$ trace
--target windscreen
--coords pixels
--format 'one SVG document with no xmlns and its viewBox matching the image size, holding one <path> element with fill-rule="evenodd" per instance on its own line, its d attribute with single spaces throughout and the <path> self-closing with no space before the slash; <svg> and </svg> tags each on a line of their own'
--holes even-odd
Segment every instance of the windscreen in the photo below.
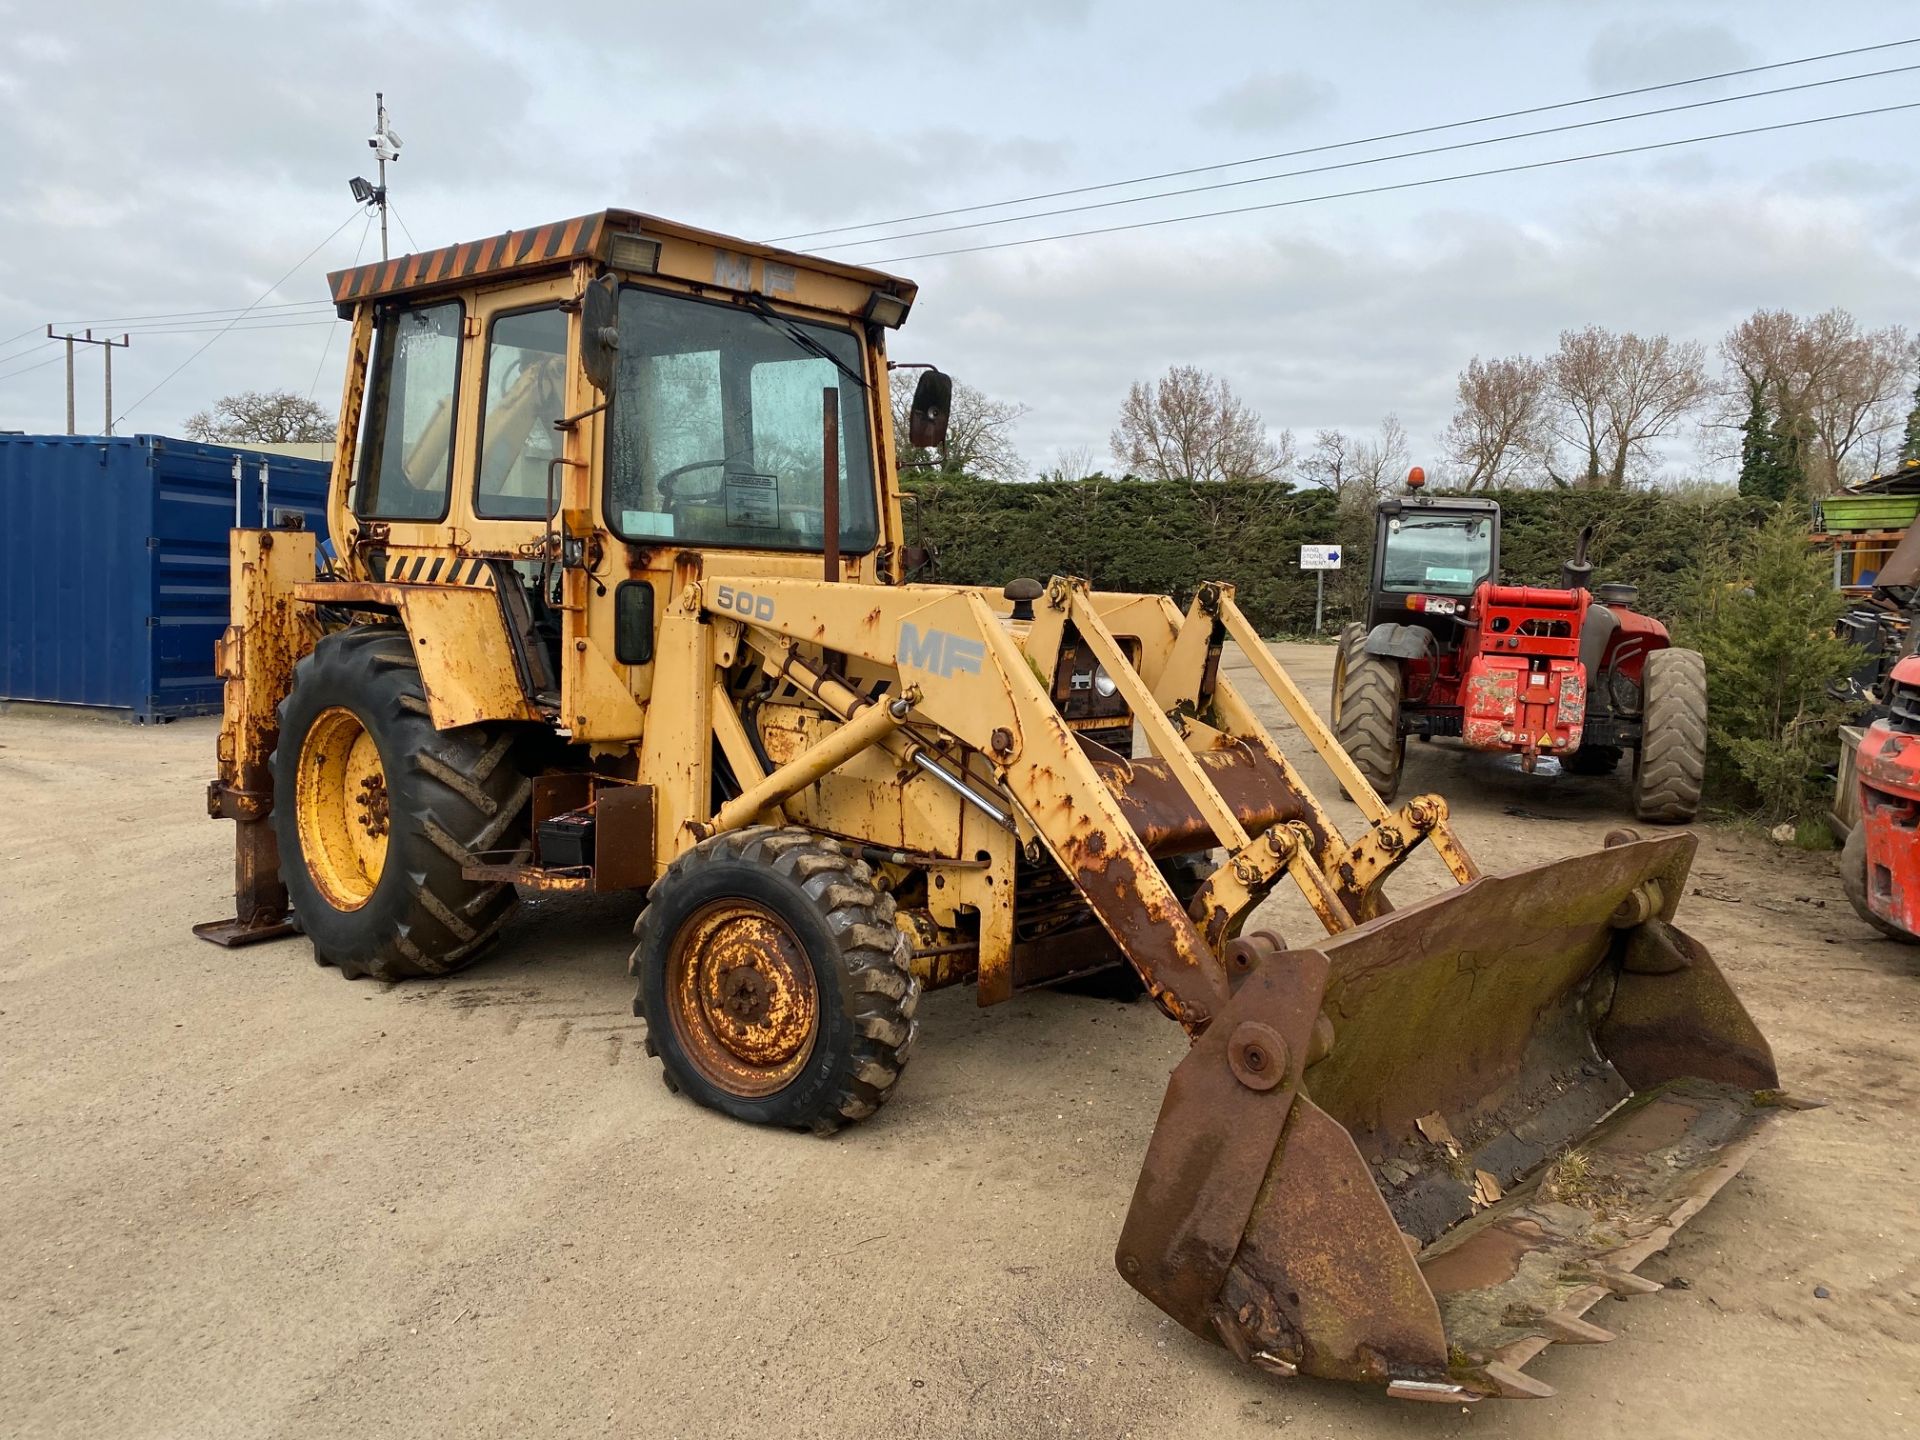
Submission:
<svg viewBox="0 0 1920 1440">
<path fill-rule="evenodd" d="M 793 321 L 742 307 L 628 287 L 620 298 L 618 360 L 612 404 L 608 494 L 608 522 L 622 538 L 764 549 L 823 550 L 827 408 L 837 416 L 837 474 L 841 550 L 857 554 L 877 544 L 878 528 L 861 345 L 851 331 Z"/>
<path fill-rule="evenodd" d="M 1492 528 L 1489 516 L 1404 514 L 1388 521 L 1382 572 L 1382 588 L 1395 591 L 1467 596 L 1492 572 Z"/>
</svg>

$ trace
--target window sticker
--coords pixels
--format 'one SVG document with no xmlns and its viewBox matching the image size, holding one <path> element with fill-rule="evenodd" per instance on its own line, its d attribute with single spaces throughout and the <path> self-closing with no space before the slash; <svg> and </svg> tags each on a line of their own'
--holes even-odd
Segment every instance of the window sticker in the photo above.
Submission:
<svg viewBox="0 0 1920 1440">
<path fill-rule="evenodd" d="M 724 485 L 727 525 L 733 528 L 773 529 L 779 524 L 778 479 L 771 474 L 729 471 L 726 476 Z"/>
<path fill-rule="evenodd" d="M 622 530 L 626 535 L 634 537 L 672 537 L 674 533 L 674 516 L 668 512 L 648 510 L 626 509 L 621 512 Z"/>
</svg>

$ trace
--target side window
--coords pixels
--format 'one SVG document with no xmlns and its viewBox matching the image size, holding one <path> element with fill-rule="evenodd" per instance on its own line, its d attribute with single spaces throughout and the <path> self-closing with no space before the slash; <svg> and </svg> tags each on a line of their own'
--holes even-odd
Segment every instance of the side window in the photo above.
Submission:
<svg viewBox="0 0 1920 1440">
<path fill-rule="evenodd" d="M 560 437 L 553 424 L 564 417 L 565 358 L 568 338 L 568 319 L 558 306 L 497 316 L 491 324 L 488 345 L 476 514 L 498 518 L 540 518 L 546 515 L 550 462 L 558 456 Z"/>
<path fill-rule="evenodd" d="M 397 310 L 382 318 L 373 369 L 355 513 L 368 518 L 433 521 L 445 515 L 451 474 L 462 306 L 454 301 L 410 310 Z"/>
</svg>

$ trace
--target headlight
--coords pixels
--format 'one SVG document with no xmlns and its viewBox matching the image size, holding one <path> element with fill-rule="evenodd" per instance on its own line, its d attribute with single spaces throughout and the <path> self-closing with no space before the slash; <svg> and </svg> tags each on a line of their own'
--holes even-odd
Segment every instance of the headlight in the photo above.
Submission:
<svg viewBox="0 0 1920 1440">
<path fill-rule="evenodd" d="M 1093 677 L 1093 687 L 1097 695 L 1103 698 L 1111 698 L 1116 692 L 1118 688 L 1116 683 L 1103 666 L 1096 666 Z"/>
</svg>

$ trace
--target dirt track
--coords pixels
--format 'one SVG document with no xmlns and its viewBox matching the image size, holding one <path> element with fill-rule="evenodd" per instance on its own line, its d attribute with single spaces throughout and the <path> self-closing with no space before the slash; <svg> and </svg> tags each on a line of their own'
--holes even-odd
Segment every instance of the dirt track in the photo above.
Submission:
<svg viewBox="0 0 1920 1440">
<path fill-rule="evenodd" d="M 1533 1367 L 1559 1398 L 1448 1411 L 1318 1382 L 1266 1380 L 1168 1322 L 1113 1273 L 1111 1248 L 1181 1035 L 1148 1007 L 1041 993 L 983 1013 L 960 991 L 929 996 L 912 1069 L 881 1115 L 832 1141 L 754 1131 L 670 1097 L 644 1053 L 624 967 L 632 903 L 569 900 L 529 906 L 488 960 L 442 984 L 348 983 L 312 964 L 304 940 L 224 953 L 190 938 L 189 924 L 230 913 L 230 830 L 202 818 L 215 725 L 201 720 L 148 731 L 83 716 L 0 713 L 0 1069 L 0 1430 L 8 1434 L 146 1436 L 519 1434 L 567 1436 L 1238 1435 L 1913 1436 L 1920 1425 L 1920 954 L 1878 939 L 1847 910 L 1828 857 L 1779 850 L 1749 833 L 1707 826 L 1681 920 L 1719 958 L 1771 1039 L 1790 1087 L 1833 1102 L 1792 1121 L 1644 1273 L 1690 1286 L 1597 1308 L 1615 1344 L 1557 1348 Z M 1509 776 L 1442 746 L 1412 746 L 1407 789 L 1448 793 L 1468 842 L 1489 871 L 1595 846 L 1624 813 L 1624 783 Z M 1281 647 L 1316 700 L 1328 680 L 1330 649 Z M 1406 899 L 1440 883 L 1425 860 L 1394 887 Z M 1306 923 L 1282 906 L 1281 927 L 1304 938 Z"/>
</svg>

